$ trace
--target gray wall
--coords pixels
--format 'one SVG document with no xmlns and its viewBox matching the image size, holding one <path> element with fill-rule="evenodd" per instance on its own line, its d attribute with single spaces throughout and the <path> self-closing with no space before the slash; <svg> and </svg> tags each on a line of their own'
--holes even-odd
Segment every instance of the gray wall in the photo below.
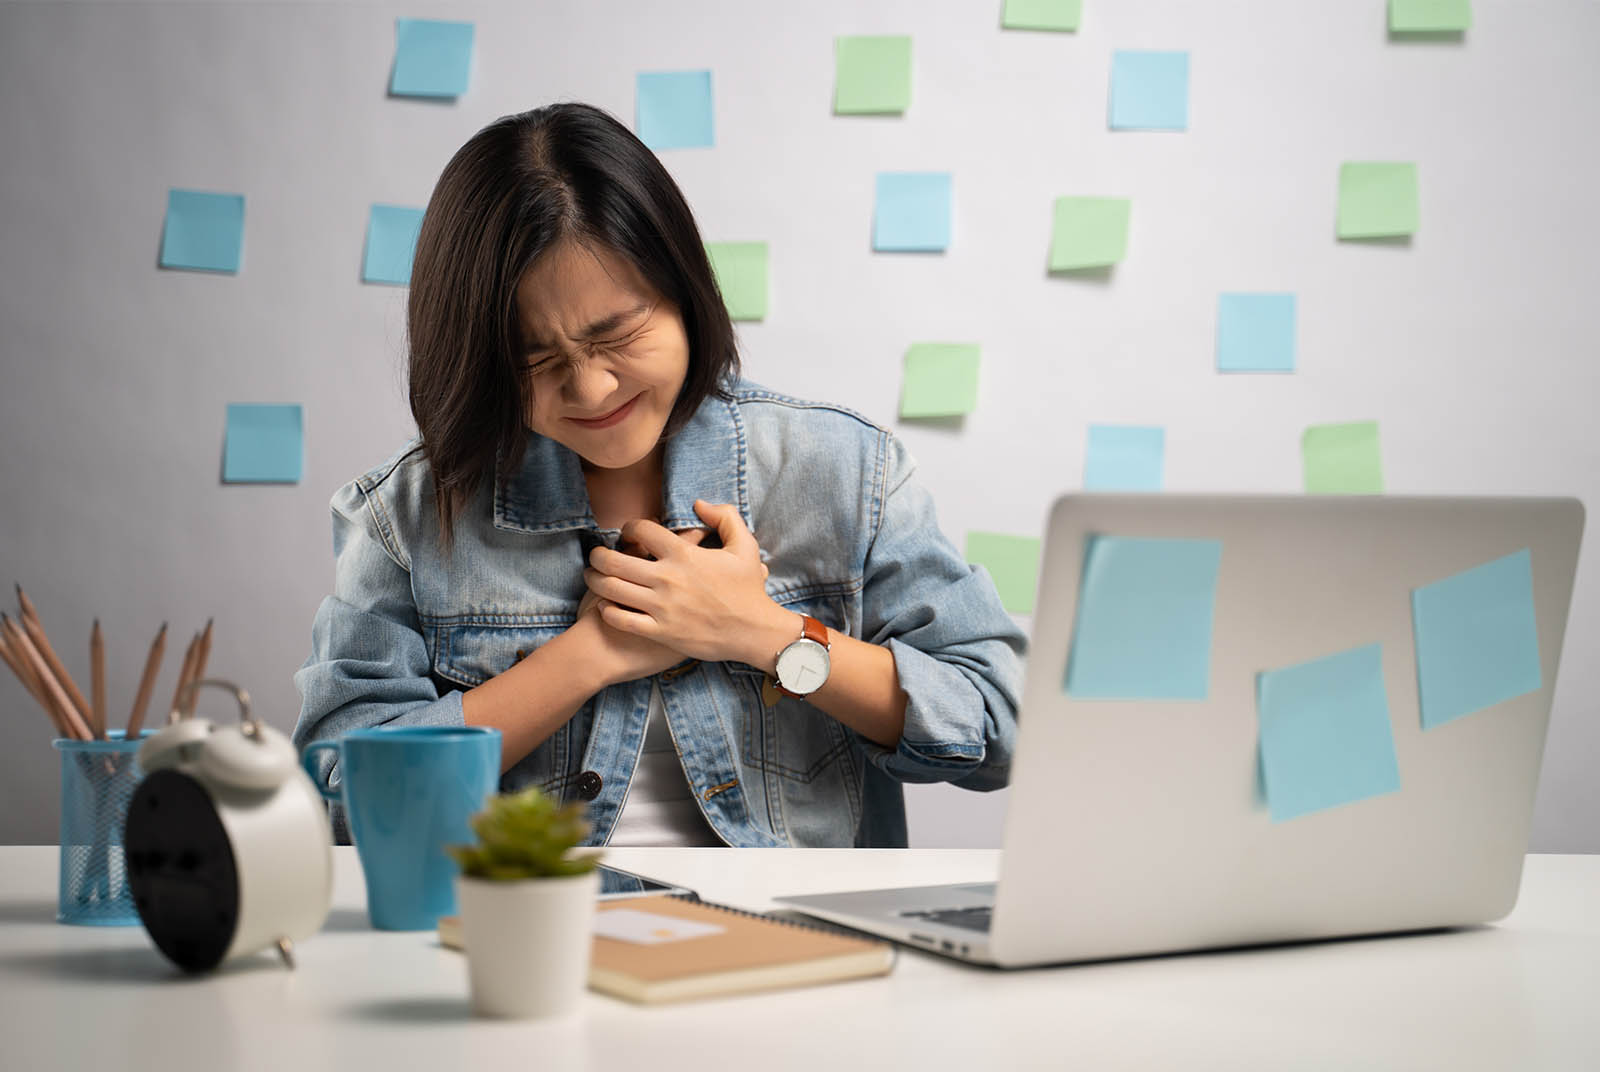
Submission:
<svg viewBox="0 0 1600 1072">
<path fill-rule="evenodd" d="M 664 152 L 710 240 L 766 239 L 772 246 L 771 315 L 739 329 L 751 375 L 777 389 L 840 401 L 894 425 L 901 355 L 912 340 L 976 340 L 984 346 L 981 407 L 958 429 L 901 426 L 957 544 L 971 528 L 1037 533 L 1053 495 L 1079 485 L 1087 423 L 1165 424 L 1169 490 L 1298 491 L 1300 431 L 1310 423 L 1377 417 L 1391 492 L 1572 494 L 1594 502 L 1600 457 L 1592 410 L 1600 384 L 1589 336 L 1595 268 L 1600 6 L 1585 0 L 1477 0 L 1464 42 L 1390 43 L 1383 2 L 1090 0 L 1077 35 L 1001 33 L 998 0 L 752 2 L 503 0 L 494 3 L 0 3 L 0 582 L 22 581 L 82 681 L 92 618 L 107 627 L 114 719 L 122 718 L 152 632 L 167 619 L 176 633 L 156 702 L 167 700 L 187 633 L 216 617 L 212 671 L 245 683 L 270 721 L 287 730 L 299 707 L 290 676 L 306 654 L 311 617 L 332 579 L 326 501 L 332 489 L 388 455 L 411 431 L 403 393 L 403 291 L 358 282 L 369 204 L 423 204 L 449 153 L 495 116 L 559 99 L 590 100 L 631 122 L 637 71 L 712 68 L 717 148 Z M 1581 568 L 1536 815 L 1536 849 L 1599 851 L 1599 606 L 1591 544 Z M 0 686 L 11 743 L 0 755 L 0 843 L 55 840 L 57 773 L 44 718 L 9 676 Z M 1409 248 L 1333 241 L 1336 168 L 1346 159 L 1417 160 L 1422 180 L 1422 228 Z M 220 486 L 223 409 L 230 400 L 304 402 L 308 469 L 298 487 Z M 1240 289 L 1299 293 L 1299 373 L 1221 377 L 1212 371 L 1216 295 Z M 475 19 L 479 28 L 472 89 L 454 105 L 386 99 L 395 16 Z M 244 264 L 236 278 L 157 270 L 156 257 L 169 186 L 247 194 Z M 1105 100 L 1113 48 L 1191 50 L 1191 130 L 1186 134 L 1108 133 Z M 955 174 L 954 243 L 945 256 L 872 254 L 869 247 L 874 172 L 947 169 Z M 832 38 L 849 32 L 914 34 L 914 103 L 903 119 L 831 116 Z M 1106 280 L 1051 279 L 1045 273 L 1051 199 L 1076 192 L 1134 199 L 1130 255 Z M 981 798 L 935 787 L 913 790 L 913 841 L 927 845 L 997 844 L 1004 794 Z"/>
</svg>

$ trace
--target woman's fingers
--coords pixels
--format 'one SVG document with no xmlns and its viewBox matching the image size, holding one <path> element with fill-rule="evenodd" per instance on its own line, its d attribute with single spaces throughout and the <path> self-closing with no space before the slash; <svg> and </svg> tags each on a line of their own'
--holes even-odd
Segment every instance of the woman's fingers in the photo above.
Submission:
<svg viewBox="0 0 1600 1072">
<path fill-rule="evenodd" d="M 584 580 L 590 591 L 603 598 L 619 605 L 650 613 L 659 609 L 659 601 L 651 588 L 591 568 L 584 571 Z"/>
<path fill-rule="evenodd" d="M 737 508 L 731 504 L 712 504 L 698 499 L 694 504 L 697 514 L 715 528 L 720 538 L 723 548 L 743 557 L 759 558 L 759 547 L 754 536 L 744 522 Z"/>
<path fill-rule="evenodd" d="M 604 623 L 620 631 L 658 641 L 665 633 L 655 619 L 646 614 L 609 602 L 603 602 L 600 613 Z"/>
<path fill-rule="evenodd" d="M 658 560 L 670 558 L 685 551 L 684 540 L 675 533 L 654 521 L 643 519 L 635 519 L 624 524 L 620 531 L 621 543 L 636 545 Z"/>
</svg>

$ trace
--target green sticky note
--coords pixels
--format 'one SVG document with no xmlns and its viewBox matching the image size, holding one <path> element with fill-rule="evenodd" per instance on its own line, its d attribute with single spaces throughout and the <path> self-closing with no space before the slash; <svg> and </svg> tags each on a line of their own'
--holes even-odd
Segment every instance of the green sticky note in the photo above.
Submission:
<svg viewBox="0 0 1600 1072">
<path fill-rule="evenodd" d="M 731 319 L 738 320 L 762 320 L 768 312 L 768 246 L 766 242 L 722 242 L 706 244 L 706 249 Z"/>
<path fill-rule="evenodd" d="M 919 343 L 911 346 L 905 355 L 900 418 L 925 418 L 958 416 L 971 412 L 976 407 L 979 363 L 979 346 L 975 344 Z"/>
<path fill-rule="evenodd" d="M 1037 30 L 1069 32 L 1078 30 L 1080 24 L 1082 0 L 1005 0 L 1001 27 L 1011 29 Z"/>
<path fill-rule="evenodd" d="M 1389 0 L 1389 30 L 1394 33 L 1463 32 L 1471 27 L 1471 0 Z"/>
<path fill-rule="evenodd" d="M 1416 164 L 1410 163 L 1376 162 L 1345 162 L 1340 169 L 1337 233 L 1339 238 L 1367 238 L 1411 235 L 1417 231 L 1419 223 L 1419 193 Z"/>
<path fill-rule="evenodd" d="M 911 36 L 852 36 L 836 38 L 836 73 L 834 114 L 900 114 L 908 108 L 911 96 Z"/>
<path fill-rule="evenodd" d="M 1303 435 L 1302 443 L 1305 489 L 1308 494 L 1382 494 L 1383 485 L 1377 421 L 1310 426 Z"/>
<path fill-rule="evenodd" d="M 1122 198 L 1080 197 L 1060 197 L 1055 200 L 1049 266 L 1052 272 L 1109 266 L 1118 262 L 1125 256 L 1132 202 Z"/>
<path fill-rule="evenodd" d="M 993 580 L 1003 605 L 1008 612 L 1019 614 L 1032 614 L 1034 607 L 1041 548 L 1041 539 L 998 533 L 973 531 L 967 534 L 965 555 L 969 563 L 985 567 Z"/>
</svg>

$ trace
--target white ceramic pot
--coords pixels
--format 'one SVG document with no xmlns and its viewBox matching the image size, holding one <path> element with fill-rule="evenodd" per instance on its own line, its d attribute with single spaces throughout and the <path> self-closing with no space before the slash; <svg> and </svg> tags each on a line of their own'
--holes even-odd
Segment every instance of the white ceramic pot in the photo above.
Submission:
<svg viewBox="0 0 1600 1072">
<path fill-rule="evenodd" d="M 592 941 L 592 922 L 599 890 L 598 872 L 594 871 L 571 877 L 499 881 L 457 876 L 457 896 L 474 1012 L 481 1016 L 526 1019 L 561 1015 L 576 1010 L 586 985 Z"/>
</svg>

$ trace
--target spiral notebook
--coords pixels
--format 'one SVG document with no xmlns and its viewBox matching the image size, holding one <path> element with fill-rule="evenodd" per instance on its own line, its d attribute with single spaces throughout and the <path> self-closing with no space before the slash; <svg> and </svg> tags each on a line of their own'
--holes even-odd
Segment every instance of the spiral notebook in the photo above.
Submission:
<svg viewBox="0 0 1600 1072">
<path fill-rule="evenodd" d="M 891 944 L 675 895 L 660 895 L 600 902 L 596 910 L 589 981 L 590 988 L 638 1003 L 652 1004 L 807 985 L 887 974 L 892 969 L 895 955 Z M 461 949 L 460 925 L 454 916 L 439 920 L 440 944 Z"/>
</svg>

